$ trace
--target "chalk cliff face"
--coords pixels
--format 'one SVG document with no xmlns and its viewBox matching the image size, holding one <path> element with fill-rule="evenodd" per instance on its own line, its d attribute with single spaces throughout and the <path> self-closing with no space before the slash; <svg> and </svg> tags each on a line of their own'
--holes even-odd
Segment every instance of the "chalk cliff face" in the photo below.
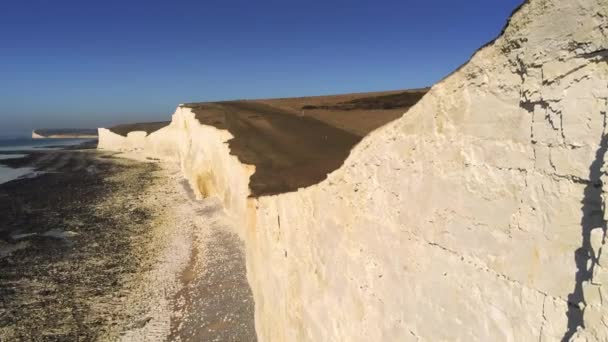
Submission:
<svg viewBox="0 0 608 342">
<path fill-rule="evenodd" d="M 530 0 L 515 13 L 499 39 L 478 51 L 468 63 L 435 86 L 417 105 L 401 118 L 373 132 L 354 148 L 344 165 L 319 184 L 285 194 L 249 198 L 248 180 L 254 169 L 232 156 L 225 142 L 232 137 L 227 132 L 198 123 L 189 108 L 178 107 L 170 125 L 150 135 L 131 133 L 125 138 L 100 128 L 100 148 L 115 150 L 134 149 L 180 162 L 185 176 L 199 196 L 219 196 L 241 225 L 238 230 L 246 245 L 248 276 L 256 302 L 256 329 L 260 340 L 358 341 L 427 340 L 608 340 L 608 269 L 602 251 L 606 237 L 605 199 L 608 95 L 608 0 Z"/>
<path fill-rule="evenodd" d="M 39 134 L 34 130 L 32 132 L 32 139 L 43 139 L 47 137 L 42 136 Z"/>
</svg>

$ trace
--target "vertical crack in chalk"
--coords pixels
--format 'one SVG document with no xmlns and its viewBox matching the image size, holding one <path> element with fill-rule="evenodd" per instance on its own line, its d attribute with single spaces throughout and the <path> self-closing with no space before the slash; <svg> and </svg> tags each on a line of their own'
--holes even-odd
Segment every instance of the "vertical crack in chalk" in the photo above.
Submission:
<svg viewBox="0 0 608 342">
<path fill-rule="evenodd" d="M 606 232 L 606 222 L 604 219 L 604 210 L 601 197 L 602 193 L 601 169 L 604 163 L 605 155 L 608 148 L 608 136 L 604 130 L 594 161 L 590 166 L 589 181 L 585 187 L 581 210 L 582 214 L 581 224 L 582 230 L 582 246 L 575 251 L 575 262 L 577 269 L 575 276 L 575 285 L 572 293 L 568 294 L 568 309 L 566 314 L 568 320 L 567 329 L 561 341 L 568 341 L 576 332 L 579 327 L 585 328 L 584 323 L 584 313 L 586 304 L 583 289 L 584 283 L 592 280 L 593 271 L 595 266 L 598 262 L 598 258 L 592 250 L 591 241 L 591 231 L 594 229 L 601 229 Z"/>
</svg>

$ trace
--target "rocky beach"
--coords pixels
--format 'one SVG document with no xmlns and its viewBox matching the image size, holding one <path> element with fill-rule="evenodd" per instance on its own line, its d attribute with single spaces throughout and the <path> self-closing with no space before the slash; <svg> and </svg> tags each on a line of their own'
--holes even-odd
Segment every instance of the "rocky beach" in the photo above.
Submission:
<svg viewBox="0 0 608 342">
<path fill-rule="evenodd" d="M 221 209 L 215 203 L 198 201 L 190 196 L 177 175 L 154 160 L 135 161 L 112 153 L 99 152 L 93 149 L 67 149 L 35 152 L 23 157 L 0 161 L 5 165 L 16 167 L 30 167 L 42 173 L 37 177 L 16 180 L 0 185 L 0 334 L 0 341 L 63 341 L 90 340 L 113 341 L 162 340 L 170 336 L 175 340 L 190 336 L 206 336 L 210 341 L 226 335 L 240 341 L 256 340 L 253 325 L 253 301 L 246 281 L 242 245 L 226 227 Z M 204 312 L 207 325 L 194 324 L 193 311 Z M 230 306 L 221 305 L 224 299 L 232 301 Z M 202 286 L 208 289 L 203 292 L 195 291 Z"/>
<path fill-rule="evenodd" d="M 306 56 L 305 39 L 295 39 L 309 27 L 264 46 L 264 62 L 273 72 L 255 71 L 255 78 L 242 81 L 237 77 L 251 69 L 237 63 L 253 56 L 251 44 L 264 34 L 246 41 L 246 53 L 232 53 L 240 47 L 234 40 L 266 23 L 261 2 L 241 10 L 238 23 L 258 10 L 257 23 L 242 28 L 218 50 L 229 51 L 231 58 L 220 58 L 227 68 L 214 83 L 213 75 L 162 77 L 153 87 L 146 77 L 134 78 L 138 87 L 149 87 L 142 101 L 134 101 L 132 85 L 118 91 L 125 108 L 113 104 L 112 120 L 97 116 L 96 144 L 38 150 L 2 149 L 0 164 L 22 174 L 0 184 L 0 341 L 351 341 L 538 341 L 591 342 L 608 340 L 608 270 L 604 248 L 608 248 L 608 7 L 608 0 L 527 0 L 515 7 L 495 38 L 475 51 L 468 61 L 429 87 L 415 83 L 408 89 L 309 96 L 283 97 L 277 84 L 269 98 L 260 92 L 273 74 L 288 82 L 294 75 L 277 63 L 283 51 L 269 47 L 292 43 L 294 55 Z M 461 27 L 424 19 L 433 48 L 458 47 L 461 37 L 438 39 Z M 181 44 L 194 60 L 178 55 L 184 72 L 217 52 L 205 44 Z M 370 25 L 358 34 L 347 33 L 370 54 L 390 30 L 371 32 L 377 25 Z M 178 101 L 171 117 L 146 112 L 165 91 Z M 451 19 L 459 9 L 469 15 L 483 3 L 445 1 L 441 6 Z M 67 130 L 40 129 L 32 131 L 34 138 L 64 137 Z M 246 86 L 247 96 L 214 98 L 224 85 L 231 91 Z M 349 78 L 363 71 L 350 62 L 358 53 L 331 62 L 349 66 Z M 98 111 L 88 103 L 68 108 L 70 117 L 80 119 L 75 113 Z M 284 8 L 282 14 L 296 14 L 283 29 L 296 25 L 309 4 L 295 12 Z M 317 71 L 319 57 L 314 51 L 299 63 Z M 139 57 L 143 74 L 157 75 L 160 70 Z M 187 12 L 202 26 L 206 8 Z M 476 22 L 463 36 L 476 34 L 484 15 L 475 15 Z M 204 84 L 213 85 L 199 102 L 191 102 Z M 232 11 L 212 26 L 212 37 L 223 33 L 214 27 L 233 17 Z M 417 75 L 432 60 L 428 57 L 410 70 Z M 359 3 L 365 18 L 379 6 Z M 305 88 L 309 69 L 300 70 L 307 74 L 290 85 Z M 397 60 L 425 50 L 412 45 Z M 401 23 L 405 14 L 424 9 L 401 8 L 396 22 Z M 328 16 L 334 26 L 335 13 L 349 14 L 344 5 Z M 383 68 L 401 77 L 399 70 L 382 62 Z M 382 22 L 393 12 L 381 5 Z M 313 89 L 327 89 L 315 78 Z M 399 47 L 393 38 L 385 46 Z M 162 24 L 163 33 L 175 26 Z M 323 77 L 335 68 L 323 68 Z M 352 32 L 364 25 L 359 19 Z M 342 45 L 327 45 L 338 52 Z"/>
</svg>

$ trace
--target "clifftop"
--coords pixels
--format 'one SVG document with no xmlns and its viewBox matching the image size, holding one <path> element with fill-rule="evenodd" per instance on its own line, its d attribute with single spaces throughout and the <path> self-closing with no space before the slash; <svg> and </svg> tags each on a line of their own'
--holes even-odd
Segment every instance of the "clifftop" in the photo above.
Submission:
<svg viewBox="0 0 608 342">
<path fill-rule="evenodd" d="M 253 197 L 288 192 L 320 182 L 331 172 L 340 167 L 349 154 L 351 149 L 370 131 L 399 117 L 419 100 L 429 89 L 410 90 L 340 95 L 260 100 L 249 100 L 183 104 L 182 107 L 191 108 L 200 123 L 228 131 L 235 137 L 229 141 L 230 152 L 237 156 L 242 163 L 256 165 L 256 171 L 250 180 L 249 186 Z"/>
<path fill-rule="evenodd" d="M 252 197 L 289 192 L 321 182 L 327 175 L 341 166 L 353 147 L 366 135 L 373 130 L 400 117 L 426 94 L 428 87 L 420 89 L 306 97 L 192 103 L 182 104 L 181 108 L 191 111 L 197 121 L 201 124 L 227 131 L 234 137 L 228 141 L 231 154 L 236 156 L 244 164 L 254 165 L 256 170 L 248 182 Z M 121 137 L 126 137 L 131 132 L 145 132 L 145 136 L 169 126 L 170 122 L 151 122 L 117 125 L 108 130 Z M 133 141 L 140 139 L 133 136 Z"/>
<path fill-rule="evenodd" d="M 153 122 L 139 123 L 123 124 L 114 126 L 108 129 L 116 134 L 123 136 L 127 136 L 129 132 L 140 131 L 146 132 L 148 134 L 152 133 L 166 126 L 171 122 L 167 121 L 163 121 L 161 122 Z"/>
</svg>

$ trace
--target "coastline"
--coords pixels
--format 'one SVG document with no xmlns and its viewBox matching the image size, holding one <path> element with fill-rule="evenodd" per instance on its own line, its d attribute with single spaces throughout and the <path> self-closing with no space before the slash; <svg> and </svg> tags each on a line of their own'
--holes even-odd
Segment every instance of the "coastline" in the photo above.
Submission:
<svg viewBox="0 0 608 342">
<path fill-rule="evenodd" d="M 241 267 L 234 285 L 240 294 L 236 297 L 220 287 L 202 294 L 194 289 L 202 283 L 203 271 L 184 278 L 184 270 L 205 268 L 217 251 L 209 248 L 211 240 L 202 236 L 212 236 L 231 223 L 223 223 L 223 211 L 211 202 L 188 200 L 178 172 L 153 160 L 136 161 L 117 154 L 75 148 L 71 150 L 37 151 L 25 157 L 0 161 L 11 166 L 28 166 L 45 173 L 36 178 L 15 180 L 0 185 L 0 335 L 1 339 L 34 341 L 51 339 L 124 340 L 130 341 L 163 340 L 171 334 L 186 339 L 188 335 L 224 336 L 240 331 L 241 336 L 255 336 L 253 325 L 253 301 L 246 280 L 244 260 L 238 261 L 239 247 L 226 245 Z M 213 303 L 226 292 L 243 303 L 240 307 L 225 307 L 238 313 L 220 312 L 224 305 L 211 310 L 224 322 L 233 320 L 244 328 L 236 329 L 234 325 L 216 324 L 208 331 L 191 331 L 192 325 L 179 324 L 206 303 Z M 193 305 L 179 304 L 180 298 L 187 298 Z M 221 270 L 211 270 L 223 279 Z"/>
</svg>

